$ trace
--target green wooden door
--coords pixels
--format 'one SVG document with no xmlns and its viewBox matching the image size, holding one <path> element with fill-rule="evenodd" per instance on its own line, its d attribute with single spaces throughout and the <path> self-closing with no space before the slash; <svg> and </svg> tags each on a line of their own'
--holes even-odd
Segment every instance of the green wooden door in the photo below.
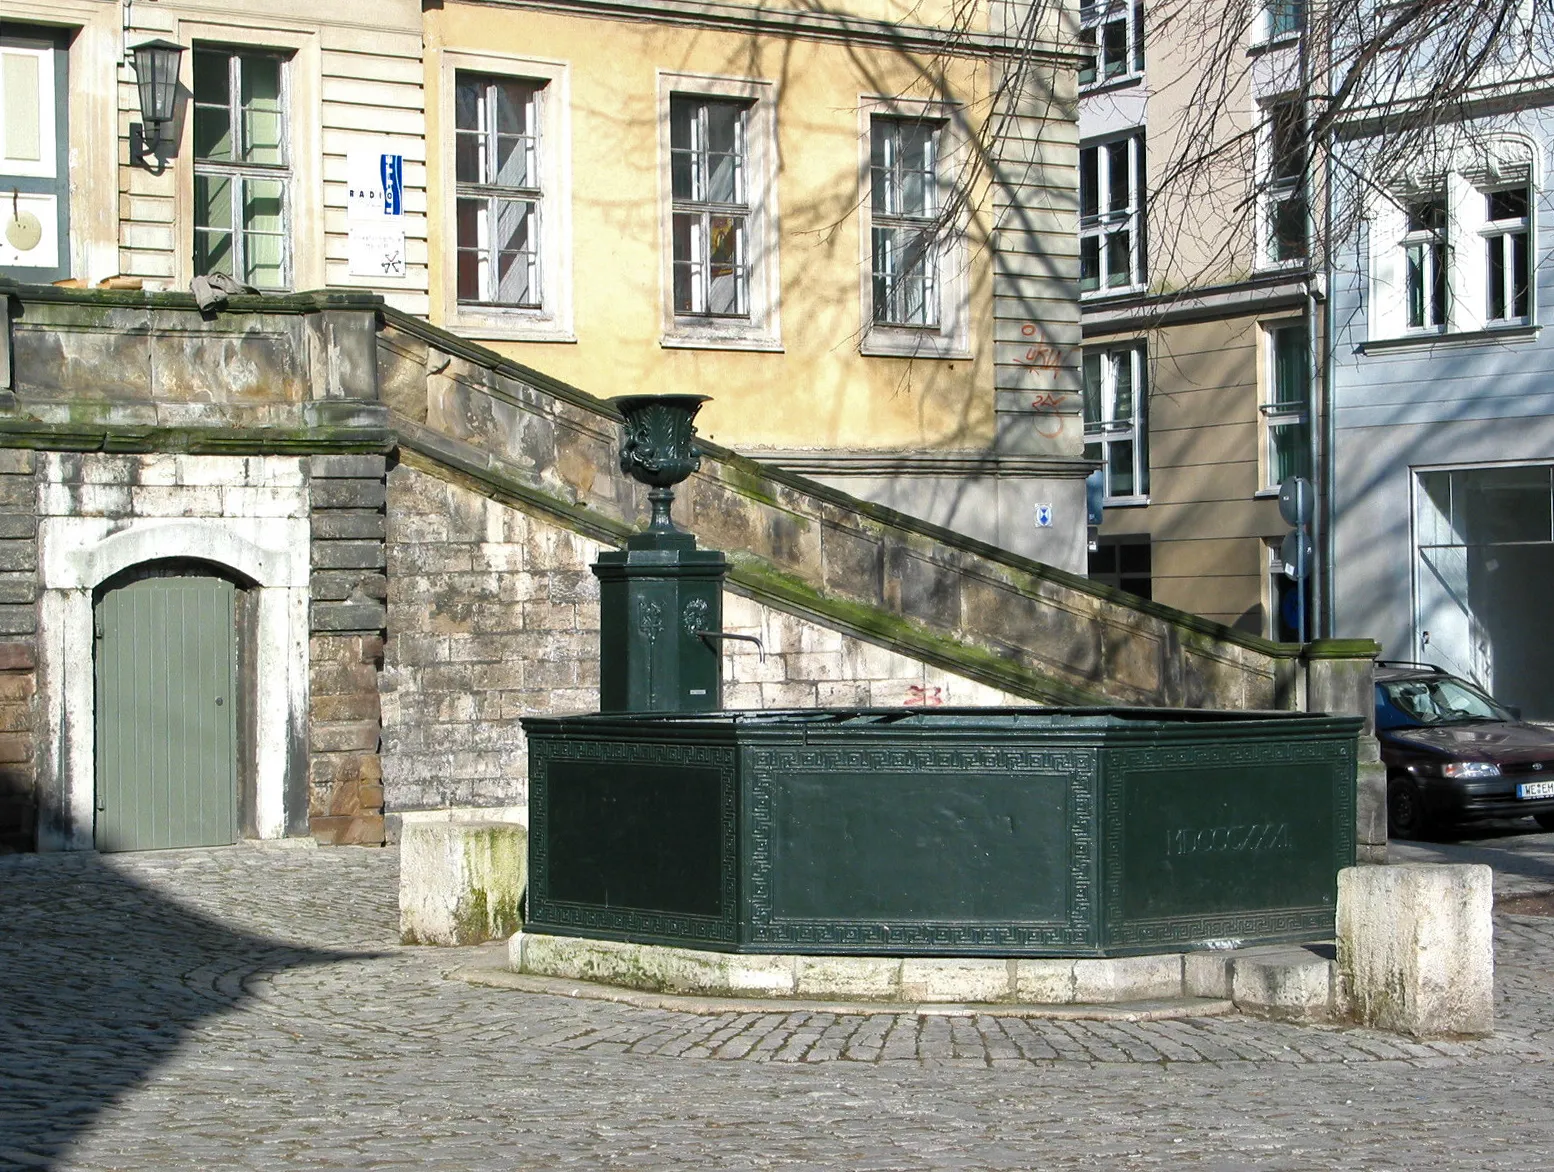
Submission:
<svg viewBox="0 0 1554 1172">
<path fill-rule="evenodd" d="M 235 585 L 221 578 L 185 572 L 149 570 L 104 594 L 96 607 L 96 846 L 104 852 L 229 844 L 236 839 L 236 722 Z"/>
</svg>

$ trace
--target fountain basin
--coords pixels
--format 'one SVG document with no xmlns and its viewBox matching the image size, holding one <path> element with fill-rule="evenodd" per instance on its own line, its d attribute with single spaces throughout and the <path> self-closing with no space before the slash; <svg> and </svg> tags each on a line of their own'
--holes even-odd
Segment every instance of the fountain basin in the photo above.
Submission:
<svg viewBox="0 0 1554 1172">
<path fill-rule="evenodd" d="M 526 931 L 731 952 L 819 955 L 1058 957 L 1117 956 L 1329 938 L 1333 934 L 1337 872 L 1354 862 L 1355 750 L 1361 719 L 1308 714 L 1146 709 L 939 709 L 610 714 L 525 718 L 530 760 L 530 883 Z"/>
</svg>

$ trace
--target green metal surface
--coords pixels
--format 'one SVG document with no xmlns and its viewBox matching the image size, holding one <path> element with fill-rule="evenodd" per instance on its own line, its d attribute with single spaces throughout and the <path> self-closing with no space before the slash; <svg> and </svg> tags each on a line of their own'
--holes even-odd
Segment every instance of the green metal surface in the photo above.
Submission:
<svg viewBox="0 0 1554 1172">
<path fill-rule="evenodd" d="M 96 606 L 96 846 L 104 852 L 229 844 L 236 839 L 236 717 L 235 586 L 216 576 L 150 570 L 106 592 Z"/>
<path fill-rule="evenodd" d="M 721 708 L 721 643 L 701 637 L 697 632 L 720 633 L 722 592 L 728 565 L 720 552 L 680 548 L 633 549 L 605 552 L 591 568 L 600 581 L 600 708 L 602 712 L 711 712 Z"/>
<path fill-rule="evenodd" d="M 1361 719 L 1302 714 L 1113 709 L 896 710 L 530 717 L 531 856 L 530 923 L 536 931 L 740 951 L 803 953 L 1098 956 L 1322 938 L 1333 933 L 1337 870 L 1354 862 L 1355 742 Z"/>
</svg>

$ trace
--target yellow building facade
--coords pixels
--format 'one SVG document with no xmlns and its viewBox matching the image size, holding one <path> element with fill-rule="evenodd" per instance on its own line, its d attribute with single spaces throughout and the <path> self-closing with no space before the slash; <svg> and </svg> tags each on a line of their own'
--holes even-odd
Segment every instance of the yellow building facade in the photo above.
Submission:
<svg viewBox="0 0 1554 1172">
<path fill-rule="evenodd" d="M 1072 67 L 1058 30 L 1019 30 L 1017 8 L 977 8 L 971 17 L 927 8 L 864 2 L 825 12 L 725 4 L 542 4 L 508 0 L 429 7 L 425 15 L 429 296 L 432 321 L 596 395 L 675 392 L 710 395 L 699 424 L 707 438 L 812 475 L 837 487 L 1070 569 L 1083 564 L 1075 241 Z"/>
</svg>

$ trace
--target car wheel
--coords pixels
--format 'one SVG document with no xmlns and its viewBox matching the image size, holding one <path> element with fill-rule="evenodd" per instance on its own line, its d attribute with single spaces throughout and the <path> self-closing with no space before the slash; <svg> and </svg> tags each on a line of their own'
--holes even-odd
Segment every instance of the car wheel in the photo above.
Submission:
<svg viewBox="0 0 1554 1172">
<path fill-rule="evenodd" d="M 1413 839 L 1421 837 L 1427 829 L 1428 819 L 1417 785 L 1407 778 L 1393 778 L 1388 785 L 1388 832 L 1390 838 Z"/>
<path fill-rule="evenodd" d="M 1554 813 L 1540 813 L 1533 816 L 1540 828 L 1546 831 L 1554 831 Z"/>
</svg>

